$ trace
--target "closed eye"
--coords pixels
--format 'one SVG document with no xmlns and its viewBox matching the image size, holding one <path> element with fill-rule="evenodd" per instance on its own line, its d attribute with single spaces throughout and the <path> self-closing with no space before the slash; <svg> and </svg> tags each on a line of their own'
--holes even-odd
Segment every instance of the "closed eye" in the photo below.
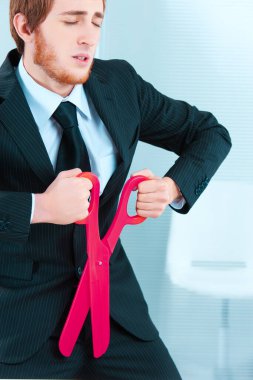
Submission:
<svg viewBox="0 0 253 380">
<path fill-rule="evenodd" d="M 79 22 L 77 21 L 71 21 L 73 22 L 68 21 L 64 21 L 64 24 L 71 25 L 77 24 Z"/>
<path fill-rule="evenodd" d="M 93 25 L 95 25 L 97 27 L 101 28 L 102 25 L 98 24 L 94 22 L 93 21 Z"/>
</svg>

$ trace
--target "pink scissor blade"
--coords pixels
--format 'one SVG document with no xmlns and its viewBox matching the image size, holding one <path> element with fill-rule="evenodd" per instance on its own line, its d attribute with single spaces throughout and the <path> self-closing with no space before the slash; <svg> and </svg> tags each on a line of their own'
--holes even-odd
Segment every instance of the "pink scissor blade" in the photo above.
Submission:
<svg viewBox="0 0 253 380">
<path fill-rule="evenodd" d="M 99 241 L 89 240 L 88 243 L 89 258 L 90 278 L 90 293 L 91 315 L 93 350 L 94 357 L 97 358 L 103 355 L 106 351 L 108 347 L 110 339 L 110 312 L 109 289 L 109 263 L 110 253 L 107 247 Z M 91 228 L 92 230 L 92 226 L 86 227 Z"/>
<path fill-rule="evenodd" d="M 101 255 L 97 256 L 101 259 L 94 262 L 95 267 L 95 271 L 93 271 L 93 277 L 89 275 L 92 265 L 90 265 L 93 259 L 89 260 L 86 265 L 77 289 L 66 321 L 61 334 L 59 342 L 59 347 L 60 351 L 64 356 L 69 357 L 72 353 L 74 347 L 86 318 L 89 310 L 91 307 L 92 336 L 94 357 L 97 358 L 104 354 L 108 347 L 110 339 L 110 323 L 109 278 L 109 258 L 107 248 L 101 245 L 100 249 Z"/>
<path fill-rule="evenodd" d="M 81 330 L 90 308 L 90 295 L 89 286 L 90 280 L 88 263 L 87 263 L 81 278 L 73 301 L 66 321 L 61 334 L 59 342 L 59 349 L 63 356 L 69 357 L 72 352 Z"/>
</svg>

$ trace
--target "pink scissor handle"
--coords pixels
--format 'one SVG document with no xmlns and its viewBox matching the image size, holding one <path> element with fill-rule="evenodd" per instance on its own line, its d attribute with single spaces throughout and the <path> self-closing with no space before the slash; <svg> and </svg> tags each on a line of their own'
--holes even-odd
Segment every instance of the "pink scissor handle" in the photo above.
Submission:
<svg viewBox="0 0 253 380">
<path fill-rule="evenodd" d="M 84 172 L 77 175 L 77 177 L 81 177 L 89 179 L 92 182 L 93 186 L 91 190 L 91 199 L 89 209 L 88 208 L 89 215 L 85 218 L 81 220 L 74 222 L 77 224 L 87 224 L 88 220 L 89 219 L 93 217 L 95 213 L 98 214 L 99 201 L 99 197 L 100 185 L 97 176 L 90 172 Z"/>
<path fill-rule="evenodd" d="M 118 208 L 113 221 L 110 227 L 103 240 L 103 241 L 107 243 L 112 253 L 114 249 L 121 232 L 124 226 L 128 224 L 139 224 L 145 221 L 147 219 L 138 215 L 130 216 L 128 213 L 128 204 L 130 196 L 132 191 L 136 190 L 139 183 L 148 179 L 147 177 L 138 175 L 130 178 L 126 183 L 123 189 L 120 199 L 119 203 Z"/>
<path fill-rule="evenodd" d="M 87 253 L 89 257 L 89 252 L 96 252 L 99 246 L 100 242 L 99 224 L 98 220 L 99 202 L 99 192 L 100 186 L 99 181 L 96 175 L 92 173 L 88 172 L 83 172 L 77 176 L 89 179 L 92 182 L 93 186 L 91 190 L 91 196 L 90 205 L 88 211 L 89 213 L 87 217 L 82 220 L 74 222 L 77 224 L 86 224 L 87 248 Z"/>
</svg>

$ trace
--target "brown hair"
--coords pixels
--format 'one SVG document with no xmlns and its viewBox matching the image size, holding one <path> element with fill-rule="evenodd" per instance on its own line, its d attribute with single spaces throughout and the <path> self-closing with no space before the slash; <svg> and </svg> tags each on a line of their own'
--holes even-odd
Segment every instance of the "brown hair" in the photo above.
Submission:
<svg viewBox="0 0 253 380">
<path fill-rule="evenodd" d="M 11 34 L 16 43 L 19 53 L 23 55 L 24 49 L 24 42 L 19 36 L 13 24 L 14 17 L 17 13 L 21 13 L 25 15 L 27 19 L 30 30 L 32 32 L 44 21 L 51 10 L 53 5 L 54 0 L 10 0 L 9 16 L 10 18 L 10 28 Z M 103 5 L 105 10 L 105 4 L 106 0 L 103 0 Z"/>
</svg>

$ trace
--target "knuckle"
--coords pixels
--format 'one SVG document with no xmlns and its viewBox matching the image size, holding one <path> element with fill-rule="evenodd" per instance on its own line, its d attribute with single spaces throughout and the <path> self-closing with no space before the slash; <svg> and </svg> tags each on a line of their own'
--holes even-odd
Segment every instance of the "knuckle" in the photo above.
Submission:
<svg viewBox="0 0 253 380">
<path fill-rule="evenodd" d="M 85 187 L 90 190 L 91 188 L 92 190 L 93 185 L 91 181 L 87 178 L 82 178 L 84 179 Z"/>
<path fill-rule="evenodd" d="M 145 169 L 144 170 L 145 174 L 149 176 L 153 176 L 153 172 L 149 169 L 147 168 Z"/>
<path fill-rule="evenodd" d="M 167 188 L 167 184 L 163 182 L 160 182 L 159 186 L 159 190 L 162 192 L 166 192 Z"/>
<path fill-rule="evenodd" d="M 83 219 L 87 217 L 88 215 L 89 214 L 87 209 L 85 210 L 81 213 L 81 215 L 80 219 Z"/>
<path fill-rule="evenodd" d="M 142 182 L 138 184 L 138 191 L 142 193 L 146 192 L 145 191 L 146 185 L 144 182 Z"/>
<path fill-rule="evenodd" d="M 165 205 L 163 204 L 168 203 L 169 199 L 169 198 L 168 194 L 162 194 L 161 199 L 162 205 Z"/>
<path fill-rule="evenodd" d="M 140 216 L 145 217 L 145 215 L 146 213 L 142 211 L 144 210 L 137 209 L 136 212 L 137 210 L 137 215 Z"/>
<path fill-rule="evenodd" d="M 140 193 L 142 188 L 141 184 L 140 182 L 137 186 L 138 196 L 139 194 Z"/>
<path fill-rule="evenodd" d="M 79 186 L 80 190 L 84 193 L 82 194 L 85 194 L 86 197 L 88 193 L 89 195 L 90 193 L 90 189 L 88 188 L 86 183 L 82 182 L 81 182 Z"/>
<path fill-rule="evenodd" d="M 146 204 L 141 202 L 137 202 L 139 203 L 137 204 L 139 209 L 141 210 L 145 210 L 146 208 Z"/>
<path fill-rule="evenodd" d="M 62 171 L 60 172 L 59 172 L 57 176 L 58 178 L 62 178 L 64 174 L 64 172 Z"/>
<path fill-rule="evenodd" d="M 74 177 L 69 180 L 70 181 L 70 185 L 73 186 L 75 186 L 77 188 L 81 188 L 81 183 L 82 183 L 80 178 L 78 177 Z"/>
<path fill-rule="evenodd" d="M 144 195 L 139 193 L 137 196 L 137 201 L 139 202 L 143 201 L 144 197 Z"/>
</svg>

